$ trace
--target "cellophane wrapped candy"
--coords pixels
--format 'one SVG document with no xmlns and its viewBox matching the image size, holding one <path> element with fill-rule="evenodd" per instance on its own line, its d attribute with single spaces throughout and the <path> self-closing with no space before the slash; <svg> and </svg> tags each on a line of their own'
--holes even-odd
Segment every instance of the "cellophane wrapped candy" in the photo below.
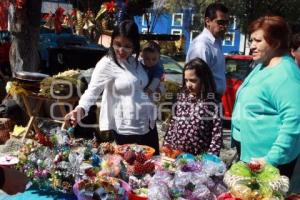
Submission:
<svg viewBox="0 0 300 200">
<path fill-rule="evenodd" d="M 212 155 L 202 156 L 200 159 L 189 156 L 181 155 L 176 161 L 176 168 L 175 172 L 167 171 L 157 171 L 150 181 L 148 200 L 161 199 L 175 199 L 202 200 L 212 200 L 217 198 L 215 197 L 228 190 L 222 183 L 223 175 L 225 171 L 225 164 L 218 158 Z M 185 159 L 186 156 L 189 159 Z"/>
<path fill-rule="evenodd" d="M 252 170 L 250 166 L 246 163 L 241 161 L 234 164 L 225 174 L 224 178 L 224 182 L 230 190 L 231 195 L 237 198 L 244 200 L 268 200 L 272 199 L 275 200 L 279 200 L 284 199 L 284 197 L 289 188 L 289 178 L 280 175 L 279 170 L 271 165 L 267 164 L 260 170 Z"/>
<path fill-rule="evenodd" d="M 149 186 L 148 199 L 151 200 L 170 200 L 172 199 L 169 193 L 169 189 L 166 183 L 162 182 L 154 181 L 152 182 L 150 182 Z"/>
</svg>

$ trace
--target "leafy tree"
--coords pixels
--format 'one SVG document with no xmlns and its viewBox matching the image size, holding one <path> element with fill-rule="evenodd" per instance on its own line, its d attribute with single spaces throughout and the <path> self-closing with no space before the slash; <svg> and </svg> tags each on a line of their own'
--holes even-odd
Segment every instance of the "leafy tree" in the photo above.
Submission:
<svg viewBox="0 0 300 200">
<path fill-rule="evenodd" d="M 300 24 L 300 8 L 300 1 L 298 0 L 243 0 L 225 0 L 221 1 L 215 0 L 165 0 L 165 6 L 166 11 L 173 12 L 177 12 L 183 8 L 188 7 L 192 7 L 194 12 L 199 18 L 201 23 L 197 25 L 203 25 L 203 15 L 206 8 L 210 3 L 217 2 L 221 2 L 225 4 L 229 9 L 230 15 L 237 17 L 237 24 L 240 29 L 246 34 L 248 26 L 251 22 L 259 17 L 267 14 L 278 15 L 284 17 L 290 25 L 295 27 L 298 24 Z"/>
<path fill-rule="evenodd" d="M 95 13 L 97 13 L 99 10 L 101 6 L 101 4 L 105 1 L 103 0 L 70 0 L 70 2 L 74 7 L 75 8 L 79 9 L 81 11 L 88 11 L 86 10 L 90 9 Z"/>
<path fill-rule="evenodd" d="M 164 2 L 164 7 L 165 11 L 173 13 L 173 12 L 177 12 L 179 11 L 183 12 L 185 8 L 186 9 L 190 8 L 193 10 L 191 10 L 195 16 L 194 18 L 193 25 L 190 26 L 189 29 L 197 29 L 199 30 L 203 28 L 204 24 L 204 13 L 207 6 L 212 3 L 217 1 L 211 0 L 163 0 Z"/>
<path fill-rule="evenodd" d="M 284 17 L 288 23 L 292 26 L 294 26 L 300 23 L 300 8 L 299 10 L 300 4 L 300 0 L 284 0 L 286 1 L 278 0 L 227 0 L 223 2 L 229 9 L 230 7 L 230 12 L 235 16 L 236 16 L 239 21 L 238 25 L 240 26 L 243 32 L 247 32 L 247 29 L 250 23 L 259 17 L 269 14 L 272 15 L 278 15 Z"/>
</svg>

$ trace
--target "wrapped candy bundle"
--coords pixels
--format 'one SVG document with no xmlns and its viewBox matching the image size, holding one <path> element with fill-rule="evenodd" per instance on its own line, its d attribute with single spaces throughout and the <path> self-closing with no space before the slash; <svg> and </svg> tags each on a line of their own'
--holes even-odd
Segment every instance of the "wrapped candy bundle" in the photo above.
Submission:
<svg viewBox="0 0 300 200">
<path fill-rule="evenodd" d="M 261 168 L 257 169 L 252 166 L 240 161 L 240 162 L 234 164 L 225 174 L 224 178 L 224 182 L 230 190 L 230 194 L 234 197 L 243 200 L 263 200 L 272 199 L 277 200 L 284 199 L 284 195 L 285 195 L 289 188 L 289 180 L 286 176 L 281 176 L 278 169 L 268 164 Z M 226 199 L 227 198 L 219 197 L 220 200 Z"/>
<path fill-rule="evenodd" d="M 85 156 L 90 151 L 91 141 L 81 142 L 79 147 L 78 145 L 74 146 L 67 134 L 63 131 L 55 131 L 49 135 L 52 143 L 51 147 L 43 146 L 36 142 L 26 144 L 19 150 L 18 155 L 20 161 L 17 166 L 17 168 L 23 171 L 31 180 L 34 184 L 42 190 L 53 190 L 66 193 L 71 192 L 73 185 L 76 180 L 80 180 L 84 176 L 88 177 L 95 176 L 98 170 L 93 164 L 97 165 L 95 153 L 90 156 Z"/>
<path fill-rule="evenodd" d="M 183 154 L 177 157 L 176 165 L 176 169 L 175 173 L 168 171 L 157 171 L 150 181 L 148 195 L 148 199 L 152 200 L 165 199 L 182 199 L 212 200 L 217 198 L 215 197 L 226 191 L 226 187 L 222 183 L 222 172 L 225 171 L 225 164 L 217 157 L 209 154 L 205 154 L 199 157 L 195 157 L 188 154 Z"/>
<path fill-rule="evenodd" d="M 79 200 L 98 200 L 102 199 L 121 200 L 127 200 L 128 198 L 127 191 L 129 187 L 125 182 L 113 177 L 103 176 L 99 177 L 99 176 L 93 179 L 78 181 L 73 187 L 73 190 L 75 194 Z"/>
</svg>

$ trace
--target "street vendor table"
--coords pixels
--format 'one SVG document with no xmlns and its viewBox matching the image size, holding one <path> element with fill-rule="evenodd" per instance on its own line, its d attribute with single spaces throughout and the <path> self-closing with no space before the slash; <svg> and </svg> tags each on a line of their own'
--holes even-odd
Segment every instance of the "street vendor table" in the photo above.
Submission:
<svg viewBox="0 0 300 200">
<path fill-rule="evenodd" d="M 51 98 L 49 97 L 40 96 L 36 94 L 32 93 L 33 94 L 22 94 L 24 93 L 20 94 L 20 95 L 24 103 L 26 111 L 30 118 L 28 124 L 27 123 L 25 134 L 23 135 L 23 139 L 25 138 L 29 131 L 33 128 L 35 132 L 39 131 L 38 125 L 37 127 L 36 120 L 38 116 L 39 118 L 39 113 L 43 102 L 51 103 L 55 103 L 55 105 L 59 108 L 61 116 L 64 117 L 67 113 L 67 109 L 66 111 L 65 105 L 69 105 L 71 110 L 73 107 L 77 102 L 79 98 L 77 97 L 70 97 L 66 98 L 62 96 L 62 97 Z M 33 105 L 29 102 L 33 100 L 37 103 Z M 62 120 L 62 118 L 59 119 Z"/>
</svg>

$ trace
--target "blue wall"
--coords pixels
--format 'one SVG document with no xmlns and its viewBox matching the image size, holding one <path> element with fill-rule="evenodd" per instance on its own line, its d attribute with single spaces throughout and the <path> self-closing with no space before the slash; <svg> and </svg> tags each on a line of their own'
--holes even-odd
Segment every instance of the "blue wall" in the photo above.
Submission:
<svg viewBox="0 0 300 200">
<path fill-rule="evenodd" d="M 185 53 L 186 53 L 189 47 L 191 40 L 191 32 L 193 32 L 194 36 L 198 35 L 201 31 L 202 30 L 191 30 L 190 28 L 192 21 L 192 9 L 184 9 L 181 14 L 183 15 L 182 24 L 177 26 L 173 25 L 172 24 L 173 15 L 170 13 L 165 13 L 161 15 L 158 19 L 154 19 L 154 12 L 151 13 L 150 22 L 150 26 L 152 27 L 150 30 L 151 33 L 164 34 L 172 34 L 172 30 L 176 30 L 181 31 L 181 34 L 183 34 L 185 39 L 185 50 L 184 48 Z M 228 53 L 234 51 L 239 51 L 240 39 L 240 32 L 237 28 L 236 30 L 236 26 L 233 22 L 228 29 L 228 32 L 231 37 L 225 37 L 230 40 L 225 40 L 223 43 L 223 47 L 224 53 Z M 144 32 L 147 28 L 146 24 L 144 23 L 143 25 L 143 16 L 137 16 L 136 15 L 135 20 L 138 25 L 140 32 Z"/>
</svg>

